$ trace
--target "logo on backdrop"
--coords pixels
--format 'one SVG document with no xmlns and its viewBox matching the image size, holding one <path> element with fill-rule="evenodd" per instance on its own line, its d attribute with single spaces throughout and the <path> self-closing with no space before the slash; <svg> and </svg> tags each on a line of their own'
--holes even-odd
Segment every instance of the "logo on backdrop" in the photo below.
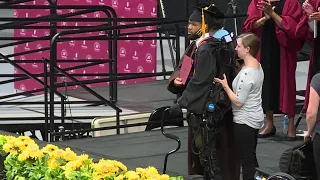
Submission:
<svg viewBox="0 0 320 180">
<path fill-rule="evenodd" d="M 143 67 L 142 66 L 138 66 L 137 69 L 138 74 L 139 73 L 143 73 L 144 71 Z"/>
<path fill-rule="evenodd" d="M 141 46 L 145 45 L 144 44 L 144 40 L 140 39 L 139 41 L 138 39 L 138 44 Z M 141 35 L 137 36 L 140 37 L 144 37 Z"/>
<path fill-rule="evenodd" d="M 94 14 L 94 18 L 100 18 L 100 13 L 99 12 L 95 12 Z"/>
<path fill-rule="evenodd" d="M 123 47 L 121 47 L 120 50 L 120 57 L 126 57 L 126 49 Z"/>
<path fill-rule="evenodd" d="M 118 0 L 112 0 L 112 7 L 114 8 L 118 8 Z"/>
<path fill-rule="evenodd" d="M 156 50 L 157 40 L 142 40 L 142 37 L 149 36 L 155 37 L 156 33 L 148 34 L 124 35 L 121 37 L 140 37 L 139 40 L 133 40 L 127 39 L 118 41 L 117 48 L 118 54 L 111 54 L 118 57 L 118 73 L 147 72 L 154 72 L 156 67 Z M 135 17 L 150 18 L 157 17 L 157 0 L 149 0 L 145 2 L 140 0 L 126 0 L 122 1 L 118 0 L 70 0 L 58 2 L 62 5 L 71 5 L 75 4 L 84 5 L 103 5 L 110 6 L 115 9 L 117 16 L 123 18 Z M 70 40 L 57 43 L 57 55 L 58 59 L 69 59 L 75 61 L 79 59 L 109 59 L 108 40 L 74 40 Z M 109 63 L 101 63 L 101 64 L 84 68 L 80 70 L 68 70 L 70 74 L 79 73 L 84 74 L 83 77 L 78 77 L 80 80 L 104 78 L 98 73 L 107 73 L 109 69 Z M 15 29 L 14 34 L 18 37 L 39 37 L 50 36 L 50 29 Z M 15 53 L 30 51 L 38 49 L 46 48 L 50 46 L 50 40 L 41 40 L 36 43 L 21 44 L 16 45 L 14 49 Z M 34 9 L 25 10 L 15 9 L 13 13 L 15 17 L 28 17 L 33 18 L 46 16 L 50 14 L 49 9 L 41 10 L 32 10 Z M 30 90 L 44 88 L 33 80 L 24 80 L 15 83 L 14 87 L 17 89 Z M 57 23 L 61 26 L 95 26 L 107 23 L 98 21 L 84 22 L 69 22 L 61 21 Z M 18 57 L 14 58 L 17 60 L 29 59 L 40 60 L 44 57 L 50 58 L 49 50 Z M 20 63 L 21 66 L 32 73 L 43 73 L 42 63 Z M 105 36 L 107 31 L 98 31 L 66 36 L 67 37 Z M 155 78 L 150 77 L 131 80 L 122 80 L 117 83 L 124 84 L 137 83 L 147 81 L 153 81 Z M 77 16 L 80 18 L 104 18 L 105 14 L 98 11 Z M 121 30 L 121 33 L 128 33 L 147 30 L 153 30 L 154 26 L 147 26 Z M 82 62 L 59 63 L 58 66 L 64 69 L 82 64 Z M 59 9 L 58 13 L 62 15 L 68 13 L 74 13 L 80 11 L 76 9 Z M 48 0 L 33 0 L 38 5 L 49 5 Z M 127 22 L 124 21 L 117 23 L 122 25 L 133 24 L 137 24 L 142 22 Z M 91 86 L 105 86 L 110 83 L 98 83 Z M 36 24 L 49 26 L 49 22 L 44 22 Z M 85 74 L 95 73 L 98 75 L 90 77 Z M 76 89 L 81 87 L 77 85 L 68 88 Z M 16 70 L 15 74 L 23 73 Z M 64 30 L 57 30 L 59 32 Z"/>
<path fill-rule="evenodd" d="M 83 40 L 82 43 L 82 47 L 81 45 L 82 49 L 87 49 L 88 47 L 86 44 L 86 40 Z"/>
<path fill-rule="evenodd" d="M 152 61 L 152 55 L 149 53 L 147 53 L 145 57 L 147 63 L 151 63 Z"/>
<path fill-rule="evenodd" d="M 138 60 L 139 58 L 137 54 L 137 51 L 134 51 L 134 54 L 132 58 L 134 60 Z"/>
<path fill-rule="evenodd" d="M 63 59 L 67 59 L 68 58 L 68 54 L 66 50 L 64 48 L 61 52 L 61 58 Z"/>
<path fill-rule="evenodd" d="M 139 3 L 137 9 L 138 7 L 138 13 L 140 14 L 144 14 L 144 5 L 140 3 L 140 5 Z"/>
<path fill-rule="evenodd" d="M 126 11 L 130 12 L 131 10 L 129 1 L 128 0 L 125 7 L 125 11 Z"/>
<path fill-rule="evenodd" d="M 95 42 L 94 45 L 94 51 L 96 52 L 100 52 L 100 43 L 99 42 Z"/>
<path fill-rule="evenodd" d="M 24 29 L 20 29 L 20 34 L 21 36 L 25 36 L 26 34 L 26 30 Z"/>
</svg>

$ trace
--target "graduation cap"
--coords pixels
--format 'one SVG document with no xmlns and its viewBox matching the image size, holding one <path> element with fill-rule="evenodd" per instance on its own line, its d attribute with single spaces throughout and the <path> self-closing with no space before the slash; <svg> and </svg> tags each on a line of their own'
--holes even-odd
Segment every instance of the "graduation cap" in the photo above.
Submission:
<svg viewBox="0 0 320 180">
<path fill-rule="evenodd" d="M 193 21 L 202 23 L 201 31 L 203 36 L 205 35 L 206 27 L 207 29 L 206 24 L 213 25 L 214 25 L 218 24 L 217 20 L 221 19 L 225 18 L 225 17 L 224 13 L 221 12 L 215 4 L 202 4 L 197 6 L 193 5 L 191 6 L 195 7 L 196 10 L 193 12 L 189 18 L 190 21 Z"/>
</svg>

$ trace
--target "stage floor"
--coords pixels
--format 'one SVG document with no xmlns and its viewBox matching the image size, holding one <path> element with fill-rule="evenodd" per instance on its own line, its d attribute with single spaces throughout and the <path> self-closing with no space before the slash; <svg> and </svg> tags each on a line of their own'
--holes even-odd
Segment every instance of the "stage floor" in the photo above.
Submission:
<svg viewBox="0 0 320 180">
<path fill-rule="evenodd" d="M 92 138 L 55 142 L 60 148 L 69 147 L 79 153 L 86 153 L 95 158 L 102 158 L 119 160 L 126 164 L 130 170 L 137 167 L 154 166 L 161 172 L 163 168 L 165 154 L 176 147 L 177 143 L 170 139 L 166 139 L 158 129 L 153 131 L 134 133 Z M 282 128 L 281 121 L 275 121 L 278 132 L 279 131 L 275 137 L 268 139 L 259 139 L 258 143 L 257 152 L 258 161 L 261 168 L 268 173 L 272 173 L 278 170 L 278 166 L 279 158 L 284 151 L 303 142 L 301 137 L 299 141 L 292 142 L 284 141 L 281 134 Z M 187 127 L 168 129 L 165 131 L 176 135 L 180 138 L 182 144 L 180 150 L 176 153 L 168 157 L 167 173 L 171 175 L 183 175 L 187 179 L 197 179 L 202 177 L 196 176 L 188 176 L 187 171 Z M 302 119 L 300 126 L 305 129 L 305 120 Z"/>
<path fill-rule="evenodd" d="M 171 106 L 176 96 L 167 90 L 167 86 L 168 80 L 158 80 L 151 82 L 145 82 L 136 84 L 118 85 L 118 101 L 117 103 L 118 107 L 127 109 L 133 111 L 139 112 L 141 113 L 150 112 L 157 108 L 164 106 Z M 71 90 L 67 93 L 72 97 L 73 97 L 89 101 L 95 101 L 98 99 L 83 89 L 79 89 L 77 90 Z M 95 91 L 100 95 L 108 99 L 109 95 L 109 86 L 105 87 L 101 87 L 91 88 Z"/>
</svg>

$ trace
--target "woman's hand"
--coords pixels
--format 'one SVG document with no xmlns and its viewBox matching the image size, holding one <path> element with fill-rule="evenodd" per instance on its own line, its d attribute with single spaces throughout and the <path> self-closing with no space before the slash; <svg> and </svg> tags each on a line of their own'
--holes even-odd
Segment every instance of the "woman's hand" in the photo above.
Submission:
<svg viewBox="0 0 320 180">
<path fill-rule="evenodd" d="M 223 74 L 223 78 L 225 79 L 214 78 L 215 82 L 217 82 L 221 84 L 224 89 L 228 87 L 228 84 L 227 79 L 225 74 Z"/>
<path fill-rule="evenodd" d="M 308 133 L 304 134 L 304 142 L 306 143 L 310 141 L 311 139 L 311 133 L 307 132 Z"/>
<path fill-rule="evenodd" d="M 315 11 L 311 4 L 310 4 L 308 0 L 306 0 L 302 5 L 302 9 L 303 9 L 307 16 L 309 16 Z"/>
<path fill-rule="evenodd" d="M 266 19 L 267 20 L 271 18 L 269 15 L 264 12 L 264 16 Z M 275 7 L 275 6 L 273 6 L 272 8 L 274 11 Z"/>
<path fill-rule="evenodd" d="M 263 11 L 265 15 L 269 16 L 269 19 L 271 15 L 274 11 L 274 7 L 272 7 L 270 2 L 262 1 L 260 2 L 258 2 L 257 8 L 262 11 Z"/>
<path fill-rule="evenodd" d="M 318 12 L 314 12 L 310 15 L 309 16 L 310 21 L 311 20 L 315 20 L 320 21 L 320 11 L 319 13 L 320 9 L 320 8 L 318 8 Z"/>
</svg>

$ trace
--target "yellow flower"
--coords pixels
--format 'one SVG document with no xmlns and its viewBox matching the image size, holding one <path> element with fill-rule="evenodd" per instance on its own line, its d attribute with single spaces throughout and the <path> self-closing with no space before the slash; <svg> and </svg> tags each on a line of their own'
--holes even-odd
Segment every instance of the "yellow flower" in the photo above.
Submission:
<svg viewBox="0 0 320 180">
<path fill-rule="evenodd" d="M 44 157 L 44 154 L 39 150 L 35 150 L 37 151 L 31 151 L 30 153 L 30 157 L 34 159 L 38 159 L 39 158 Z"/>
<path fill-rule="evenodd" d="M 49 157 L 58 158 L 63 158 L 64 156 L 63 157 L 64 153 L 64 150 L 60 149 L 58 149 L 54 151 L 49 154 L 51 156 Z"/>
<path fill-rule="evenodd" d="M 114 178 L 116 179 L 113 180 L 124 180 L 125 176 L 121 174 L 122 175 L 120 175 Z"/>
<path fill-rule="evenodd" d="M 167 174 L 163 174 L 160 176 L 160 180 L 169 180 L 170 178 Z"/>
<path fill-rule="evenodd" d="M 14 142 L 9 141 L 3 146 L 3 150 L 7 153 L 14 154 L 14 155 L 18 154 L 18 152 L 19 148 L 16 147 L 14 143 Z"/>
<path fill-rule="evenodd" d="M 84 161 L 88 159 L 90 157 L 86 154 L 82 154 L 76 158 L 78 159 L 76 160 L 83 161 Z"/>
<path fill-rule="evenodd" d="M 103 175 L 100 173 L 97 173 L 93 174 L 93 180 L 99 180 L 104 179 L 104 175 Z"/>
<path fill-rule="evenodd" d="M 28 136 L 20 136 L 16 139 L 23 141 L 32 141 L 32 139 Z"/>
<path fill-rule="evenodd" d="M 30 145 L 29 144 L 28 142 L 19 141 L 14 144 L 22 151 L 26 149 L 28 149 L 26 148 Z"/>
<path fill-rule="evenodd" d="M 19 161 L 23 161 L 27 160 L 30 156 L 30 155 L 29 151 L 23 151 L 20 155 L 19 153 L 18 159 Z"/>
<path fill-rule="evenodd" d="M 24 149 L 20 155 L 19 153 L 18 160 L 20 161 L 24 161 L 29 158 L 33 159 L 37 159 L 43 157 L 44 155 L 40 150 L 38 145 L 36 144 L 31 144 L 27 146 L 25 150 Z"/>
<path fill-rule="evenodd" d="M 127 167 L 122 163 L 118 161 L 115 160 L 113 161 L 115 165 L 121 169 L 122 171 L 126 172 L 127 171 Z"/>
<path fill-rule="evenodd" d="M 98 174 L 96 175 L 101 175 L 99 174 L 103 175 L 108 173 L 114 170 L 111 170 L 115 168 L 113 164 L 109 163 L 107 163 L 107 161 L 103 159 L 100 159 L 98 163 L 93 165 L 93 167 L 95 171 Z"/>
<path fill-rule="evenodd" d="M 129 180 L 139 180 L 140 178 L 137 172 L 133 171 L 128 171 L 125 173 L 125 177 Z"/>
<path fill-rule="evenodd" d="M 44 148 L 41 149 L 41 151 L 50 155 L 51 156 L 53 152 L 54 152 L 59 149 L 57 146 L 51 144 L 47 144 Z"/>
<path fill-rule="evenodd" d="M 48 163 L 48 168 L 52 170 L 53 169 L 54 169 L 59 166 L 60 166 L 60 165 L 55 158 L 50 158 L 47 163 Z"/>
<path fill-rule="evenodd" d="M 5 138 L 8 142 L 9 141 L 17 138 L 13 136 L 5 136 Z"/>
<path fill-rule="evenodd" d="M 72 161 L 77 159 L 77 157 L 76 153 L 73 152 L 70 148 L 66 148 L 63 154 L 63 158 L 67 161 Z"/>
<path fill-rule="evenodd" d="M 83 154 L 79 156 L 77 156 L 77 158 L 75 160 L 71 161 L 68 162 L 65 167 L 65 176 L 68 178 L 73 170 L 74 171 L 75 171 L 83 165 L 84 161 L 89 159 L 89 156 L 87 154 Z"/>
<path fill-rule="evenodd" d="M 146 170 L 150 172 L 152 174 L 159 174 L 157 169 L 155 167 L 149 166 L 149 168 L 148 166 Z"/>
</svg>

